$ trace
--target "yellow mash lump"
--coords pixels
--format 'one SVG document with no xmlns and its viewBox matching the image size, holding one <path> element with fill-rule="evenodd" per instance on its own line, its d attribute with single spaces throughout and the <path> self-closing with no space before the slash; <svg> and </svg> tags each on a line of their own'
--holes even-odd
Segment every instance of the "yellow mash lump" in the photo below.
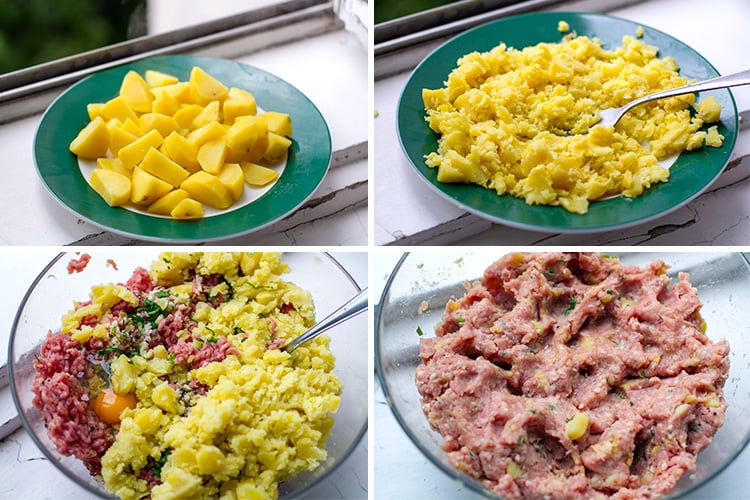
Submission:
<svg viewBox="0 0 750 500">
<path fill-rule="evenodd" d="M 571 33 L 559 43 L 544 43 L 518 50 L 502 44 L 485 53 L 474 52 L 461 57 L 442 88 L 422 90 L 429 127 L 439 134 L 438 151 L 426 156 L 427 165 L 438 169 L 438 181 L 473 183 L 494 190 L 500 195 L 507 193 L 524 199 L 528 204 L 559 205 L 571 212 L 586 213 L 591 201 L 614 195 L 638 196 L 655 183 L 667 181 L 671 173 L 657 163 L 680 152 L 705 146 L 720 147 L 723 139 L 714 126 L 707 131 L 699 130 L 704 124 L 718 121 L 721 107 L 712 96 L 699 105 L 692 116 L 690 107 L 696 103 L 694 94 L 659 100 L 633 108 L 614 128 L 596 124 L 599 110 L 621 106 L 637 97 L 690 83 L 678 74 L 678 66 L 671 57 L 657 58 L 657 49 L 631 36 L 623 36 L 622 45 L 611 51 L 604 50 L 600 41 Z"/>
<path fill-rule="evenodd" d="M 102 475 L 107 489 L 128 500 L 151 495 L 153 499 L 192 498 L 252 499 L 277 497 L 277 483 L 303 471 L 315 469 L 326 458 L 325 443 L 333 422 L 332 414 L 338 409 L 341 382 L 333 373 L 334 359 L 325 336 L 305 344 L 290 354 L 268 346 L 275 339 L 292 339 L 314 324 L 314 307 L 310 293 L 280 278 L 288 269 L 276 253 L 164 253 L 153 263 L 149 274 L 153 282 L 168 289 L 171 297 L 186 304 L 192 300 L 193 272 L 200 276 L 222 274 L 222 281 L 210 285 L 207 295 L 214 300 L 197 302 L 191 317 L 196 323 L 191 335 L 197 347 L 225 336 L 234 351 L 223 359 L 192 369 L 186 363 L 176 363 L 173 354 L 160 344 L 143 357 L 122 355 L 111 363 L 113 388 L 124 393 L 134 391 L 138 401 L 136 408 L 124 411 L 115 441 L 102 458 Z M 141 473 L 157 462 L 160 482 L 150 490 Z M 183 388 L 206 387 L 206 394 L 186 401 Z M 102 288 L 100 292 L 120 294 L 116 287 Z M 177 338 L 187 338 L 188 331 L 180 331 Z"/>
</svg>

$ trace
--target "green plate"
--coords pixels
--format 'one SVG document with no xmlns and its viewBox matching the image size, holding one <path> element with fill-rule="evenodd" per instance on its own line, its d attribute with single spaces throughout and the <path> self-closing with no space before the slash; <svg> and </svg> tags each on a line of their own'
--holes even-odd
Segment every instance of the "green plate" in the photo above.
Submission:
<svg viewBox="0 0 750 500">
<path fill-rule="evenodd" d="M 329 168 L 331 157 L 331 140 L 329 130 L 321 113 L 305 95 L 283 80 L 258 68 L 227 60 L 205 57 L 175 55 L 149 58 L 93 74 L 71 87 L 53 102 L 43 116 L 34 140 L 34 156 L 37 170 L 47 189 L 58 202 L 82 219 L 113 232 L 145 240 L 163 242 L 199 242 L 241 235 L 260 229 L 293 212 L 306 201 L 319 185 Z M 81 172 L 77 158 L 69 150 L 69 144 L 89 120 L 86 105 L 93 102 L 103 102 L 116 96 L 124 75 L 131 69 L 143 75 L 147 69 L 162 71 L 186 81 L 193 66 L 199 66 L 226 85 L 244 89 L 253 93 L 260 109 L 289 113 L 294 129 L 286 164 L 280 177 L 272 187 L 248 204 L 207 217 L 193 220 L 176 220 L 108 206 L 88 184 Z"/>
<path fill-rule="evenodd" d="M 725 168 L 735 143 L 738 129 L 738 113 L 730 90 L 706 92 L 701 95 L 714 95 L 722 107 L 718 132 L 726 138 L 721 148 L 708 148 L 682 153 L 672 165 L 669 182 L 656 184 L 641 196 L 632 199 L 617 197 L 591 203 L 588 213 L 581 215 L 568 212 L 561 207 L 527 205 L 524 200 L 509 195 L 499 196 L 494 192 L 476 185 L 438 183 L 437 170 L 425 166 L 424 155 L 437 150 L 438 135 L 429 128 L 425 120 L 425 110 L 421 95 L 422 88 L 440 88 L 460 57 L 472 51 L 486 52 L 502 42 L 519 49 L 542 42 L 559 42 L 563 36 L 557 29 L 558 21 L 565 20 L 570 26 L 571 30 L 591 38 L 598 37 L 610 51 L 621 44 L 623 35 L 635 35 L 638 25 L 644 28 L 643 41 L 659 48 L 659 57 L 672 56 L 679 65 L 681 75 L 698 81 L 720 75 L 711 64 L 687 45 L 658 30 L 626 20 L 599 14 L 549 12 L 515 16 L 481 25 L 450 40 L 430 54 L 412 73 L 401 95 L 397 111 L 398 133 L 403 150 L 422 178 L 441 195 L 466 210 L 493 221 L 525 229 L 555 232 L 586 232 L 614 229 L 641 223 L 663 215 L 687 203 L 706 189 Z"/>
</svg>

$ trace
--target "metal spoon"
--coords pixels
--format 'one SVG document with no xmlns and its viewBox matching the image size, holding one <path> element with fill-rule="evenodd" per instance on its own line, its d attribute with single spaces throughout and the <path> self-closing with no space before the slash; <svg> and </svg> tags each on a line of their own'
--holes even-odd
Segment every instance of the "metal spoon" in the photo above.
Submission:
<svg viewBox="0 0 750 500">
<path fill-rule="evenodd" d="M 627 112 L 634 107 L 649 101 L 679 95 L 696 92 L 750 84 L 750 70 L 746 70 L 741 72 L 729 75 L 722 76 L 672 89 L 662 91 L 636 99 L 619 108 L 612 108 L 601 111 L 599 123 L 606 126 L 614 126 L 622 117 Z"/>
<path fill-rule="evenodd" d="M 365 288 L 348 301 L 325 318 L 314 325 L 304 333 L 282 346 L 280 349 L 290 353 L 302 344 L 315 338 L 327 330 L 360 313 L 367 309 L 368 305 L 368 289 Z"/>
</svg>

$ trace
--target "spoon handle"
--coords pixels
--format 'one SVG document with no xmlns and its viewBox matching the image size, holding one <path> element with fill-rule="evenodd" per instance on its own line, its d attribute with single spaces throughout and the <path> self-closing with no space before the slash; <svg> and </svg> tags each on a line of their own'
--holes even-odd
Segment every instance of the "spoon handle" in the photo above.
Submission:
<svg viewBox="0 0 750 500">
<path fill-rule="evenodd" d="M 368 290 L 366 287 L 346 303 L 333 312 L 325 318 L 317 323 L 304 333 L 281 347 L 283 351 L 291 352 L 300 345 L 315 338 L 329 329 L 358 314 L 367 309 L 368 305 Z"/>
<path fill-rule="evenodd" d="M 750 84 L 750 70 L 745 70 L 740 72 L 728 75 L 718 77 L 655 93 L 636 99 L 627 105 L 627 109 L 652 100 L 690 93 L 746 85 Z"/>
</svg>

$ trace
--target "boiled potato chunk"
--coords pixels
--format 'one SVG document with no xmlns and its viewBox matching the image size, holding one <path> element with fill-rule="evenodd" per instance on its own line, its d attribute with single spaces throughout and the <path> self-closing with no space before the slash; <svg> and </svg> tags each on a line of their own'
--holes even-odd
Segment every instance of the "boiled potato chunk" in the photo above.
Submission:
<svg viewBox="0 0 750 500">
<path fill-rule="evenodd" d="M 202 169 L 207 172 L 215 175 L 219 173 L 225 161 L 226 151 L 226 137 L 221 137 L 209 141 L 200 146 L 197 159 Z"/>
<path fill-rule="evenodd" d="M 149 149 L 139 167 L 143 170 L 169 183 L 174 187 L 179 186 L 190 174 L 188 171 L 159 151 L 154 148 Z"/>
<path fill-rule="evenodd" d="M 172 132 L 179 128 L 174 118 L 171 116 L 159 113 L 145 113 L 140 118 L 141 129 L 149 130 L 154 129 L 158 130 L 162 137 L 166 137 Z"/>
<path fill-rule="evenodd" d="M 219 122 L 220 105 L 219 101 L 211 101 L 196 115 L 191 124 L 191 129 L 197 129 L 211 122 Z"/>
<path fill-rule="evenodd" d="M 227 98 L 223 104 L 223 118 L 225 123 L 232 124 L 238 117 L 242 116 L 255 115 L 257 112 L 257 103 L 252 93 L 235 87 L 229 89 Z"/>
<path fill-rule="evenodd" d="M 161 87 L 167 85 L 175 84 L 179 81 L 177 77 L 161 72 L 154 70 L 146 70 L 144 74 L 146 81 L 150 87 Z"/>
<path fill-rule="evenodd" d="M 270 163 L 275 163 L 283 159 L 286 155 L 290 145 L 291 145 L 291 140 L 287 138 L 269 131 L 268 136 L 268 144 L 262 158 Z"/>
<path fill-rule="evenodd" d="M 181 200 L 170 213 L 171 217 L 182 219 L 188 219 L 199 218 L 203 216 L 203 208 L 201 203 L 190 198 L 186 198 Z"/>
<path fill-rule="evenodd" d="M 187 139 L 198 147 L 209 141 L 222 137 L 226 134 L 226 130 L 222 125 L 217 122 L 209 122 L 209 123 L 199 128 L 188 133 Z"/>
<path fill-rule="evenodd" d="M 90 179 L 90 183 L 92 187 L 104 200 L 111 207 L 121 206 L 129 201 L 131 194 L 131 180 L 127 176 L 111 170 L 97 168 L 92 173 Z"/>
<path fill-rule="evenodd" d="M 261 162 L 264 154 L 265 153 L 269 142 L 267 126 L 265 121 L 257 120 L 258 136 L 250 151 L 246 154 L 244 159 L 251 162 Z"/>
<path fill-rule="evenodd" d="M 278 171 L 250 162 L 242 162 L 240 165 L 246 182 L 250 185 L 256 187 L 261 187 L 275 181 L 279 176 Z"/>
<path fill-rule="evenodd" d="M 163 114 L 173 117 L 181 108 L 181 103 L 171 94 L 165 91 L 157 91 L 151 90 L 154 95 L 154 100 L 152 106 L 152 112 Z M 160 88 L 155 89 L 160 90 Z"/>
<path fill-rule="evenodd" d="M 117 156 L 120 150 L 138 139 L 138 137 L 127 131 L 117 119 L 112 119 L 107 125 L 109 136 L 109 148 L 113 155 Z"/>
<path fill-rule="evenodd" d="M 205 103 L 212 101 L 220 101 L 225 99 L 228 94 L 228 90 L 226 86 L 199 67 L 193 67 L 189 79 L 191 95 L 198 104 Z"/>
<path fill-rule="evenodd" d="M 191 198 L 214 208 L 219 209 L 227 209 L 233 202 L 232 197 L 228 189 L 216 176 L 204 171 L 199 171 L 189 176 L 181 185 L 181 188 L 189 193 Z"/>
<path fill-rule="evenodd" d="M 193 121 L 204 108 L 196 104 L 188 104 L 183 106 L 173 114 L 173 117 L 180 128 L 185 129 L 191 129 Z"/>
<path fill-rule="evenodd" d="M 239 164 L 235 163 L 226 163 L 216 177 L 222 182 L 229 191 L 234 201 L 236 201 L 240 199 L 243 193 L 245 180 L 243 171 Z"/>
<path fill-rule="evenodd" d="M 268 131 L 282 136 L 289 137 L 292 135 L 292 124 L 290 115 L 286 113 L 268 111 L 259 116 L 258 118 L 266 122 Z"/>
<path fill-rule="evenodd" d="M 172 211 L 177 205 L 181 201 L 189 197 L 189 193 L 181 189 L 178 189 L 171 191 L 160 198 L 150 205 L 147 210 L 150 213 L 164 215 L 170 215 Z"/>
<path fill-rule="evenodd" d="M 88 103 L 87 106 L 87 113 L 91 121 L 98 116 L 102 116 L 102 111 L 104 107 L 104 103 Z"/>
<path fill-rule="evenodd" d="M 173 186 L 167 182 L 162 180 L 138 167 L 134 167 L 133 174 L 131 180 L 131 201 L 137 205 L 150 205 L 173 189 Z"/>
<path fill-rule="evenodd" d="M 248 116 L 237 120 L 227 131 L 227 137 L 226 146 L 238 153 L 249 153 L 257 140 L 260 131 L 262 131 L 262 127 L 258 125 L 258 120 L 253 116 Z"/>
<path fill-rule="evenodd" d="M 161 134 L 156 130 L 151 130 L 143 136 L 139 138 L 135 141 L 121 148 L 118 153 L 118 156 L 126 166 L 134 166 L 142 161 L 149 149 L 159 147 L 163 141 Z"/>
<path fill-rule="evenodd" d="M 131 70 L 124 76 L 120 89 L 119 94 L 123 99 L 134 111 L 141 112 L 151 112 L 154 95 L 151 93 L 149 84 L 136 72 Z"/>
<path fill-rule="evenodd" d="M 198 147 L 177 132 L 173 132 L 165 138 L 161 147 L 161 151 L 168 157 L 187 170 L 191 173 L 193 173 L 201 168 L 197 158 L 198 152 Z"/>
<path fill-rule="evenodd" d="M 97 159 L 97 167 L 102 169 L 109 170 L 119 173 L 125 176 L 129 179 L 132 173 L 132 169 L 126 167 L 119 158 L 114 158 L 105 157 Z"/>
<path fill-rule="evenodd" d="M 106 156 L 109 145 L 109 134 L 106 123 L 101 116 L 97 116 L 94 120 L 90 121 L 77 135 L 70 144 L 69 148 L 72 153 L 81 158 L 88 159 L 95 159 L 101 156 Z"/>
<path fill-rule="evenodd" d="M 118 96 L 106 102 L 101 109 L 101 114 L 104 119 L 109 120 L 116 118 L 123 123 L 129 118 L 136 122 L 138 121 L 138 117 L 131 107 L 126 103 L 122 96 Z"/>
</svg>

